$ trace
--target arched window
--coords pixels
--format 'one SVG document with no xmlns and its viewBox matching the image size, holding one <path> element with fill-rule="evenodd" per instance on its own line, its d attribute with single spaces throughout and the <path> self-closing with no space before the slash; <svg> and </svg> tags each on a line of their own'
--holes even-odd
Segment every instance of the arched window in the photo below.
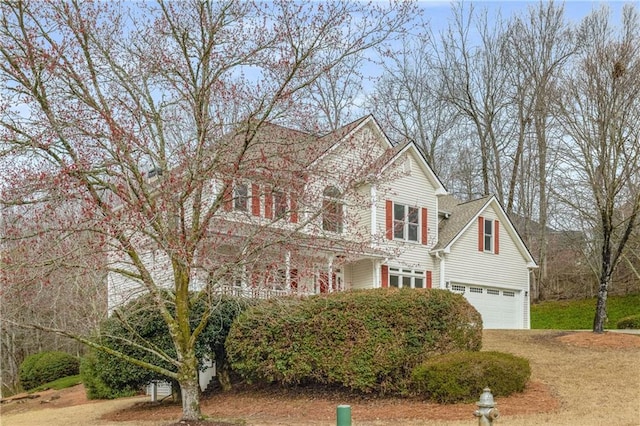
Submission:
<svg viewBox="0 0 640 426">
<path fill-rule="evenodd" d="M 323 205 L 322 224 L 323 230 L 338 233 L 342 233 L 343 229 L 343 210 L 342 195 L 336 187 L 332 186 L 327 186 L 323 192 Z"/>
</svg>

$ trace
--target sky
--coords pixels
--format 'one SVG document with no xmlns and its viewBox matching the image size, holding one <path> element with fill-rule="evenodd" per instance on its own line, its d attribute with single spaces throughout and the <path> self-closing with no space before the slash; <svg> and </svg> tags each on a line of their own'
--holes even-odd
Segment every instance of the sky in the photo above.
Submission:
<svg viewBox="0 0 640 426">
<path fill-rule="evenodd" d="M 570 23 L 578 23 L 591 12 L 607 5 L 611 10 L 614 23 L 620 22 L 621 11 L 624 5 L 636 3 L 632 1 L 595 1 L 569 0 L 567 1 L 554 1 L 558 5 L 564 4 L 565 10 L 565 15 Z M 428 22 L 430 30 L 435 34 L 447 28 L 449 22 L 452 18 L 452 1 L 434 0 L 420 0 L 417 2 L 424 14 L 423 19 Z M 465 1 L 466 4 L 473 4 L 477 13 L 484 8 L 488 8 L 489 18 L 496 17 L 501 14 L 504 19 L 514 15 L 525 15 L 530 7 L 536 6 L 540 0 L 522 1 L 518 0 L 510 1 L 487 1 L 477 0 L 475 1 Z M 365 65 L 363 72 L 366 78 L 363 86 L 364 92 L 356 99 L 356 104 L 362 107 L 365 103 L 366 95 L 372 92 L 374 83 L 380 75 L 382 69 L 375 65 Z"/>
<path fill-rule="evenodd" d="M 572 22 L 578 22 L 592 11 L 597 9 L 602 5 L 608 5 L 614 14 L 619 16 L 622 6 L 626 3 L 623 1 L 592 1 L 570 0 L 564 2 L 566 15 Z M 430 18 L 430 22 L 434 29 L 445 28 L 450 17 L 451 5 L 451 1 L 431 0 L 422 0 L 417 2 L 425 12 L 426 16 Z M 527 12 L 528 7 L 536 5 L 539 1 L 474 1 L 466 3 L 473 3 L 477 9 L 487 7 L 490 13 L 496 14 L 499 10 L 504 17 Z M 562 1 L 556 1 L 556 4 L 562 4 Z"/>
</svg>

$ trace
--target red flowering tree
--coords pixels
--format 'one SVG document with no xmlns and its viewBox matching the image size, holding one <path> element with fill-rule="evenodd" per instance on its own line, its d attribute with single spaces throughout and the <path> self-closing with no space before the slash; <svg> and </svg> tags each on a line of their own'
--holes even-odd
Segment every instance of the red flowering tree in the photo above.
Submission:
<svg viewBox="0 0 640 426">
<path fill-rule="evenodd" d="M 339 244 L 343 254 L 359 243 L 355 231 L 349 241 L 328 238 L 323 232 L 348 226 L 348 214 L 342 223 L 322 227 L 322 210 L 358 194 L 357 186 L 371 178 L 369 152 L 356 153 L 340 179 L 340 200 L 323 201 L 322 179 L 335 178 L 336 166 L 329 161 L 317 161 L 340 134 L 320 138 L 287 130 L 269 123 L 308 124 L 315 114 L 305 107 L 303 94 L 314 82 L 347 60 L 381 44 L 405 25 L 416 11 L 407 2 L 388 7 L 352 2 L 206 2 L 194 1 L 147 3 L 20 1 L 2 3 L 0 23 L 0 72 L 2 84 L 0 111 L 0 172 L 4 177 L 2 206 L 13 218 L 3 224 L 3 242 L 16 245 L 53 238 L 87 242 L 85 250 L 47 251 L 47 244 L 33 244 L 30 255 L 45 262 L 55 253 L 61 263 L 104 268 L 104 272 L 151 293 L 169 329 L 177 356 L 171 356 L 150 344 L 146 349 L 175 368 L 167 369 L 111 351 L 116 355 L 177 380 L 182 390 L 184 420 L 200 418 L 195 342 L 215 306 L 211 305 L 196 325 L 188 323 L 194 297 L 206 298 L 224 278 L 277 262 L 312 259 L 317 251 Z M 67 330 L 41 326 L 104 350 L 99 344 Z M 37 267 L 6 257 L 6 268 Z M 82 262 L 87 246 L 102 262 Z M 30 285 L 15 272 L 9 285 Z M 170 289 L 168 302 L 162 290 Z"/>
</svg>

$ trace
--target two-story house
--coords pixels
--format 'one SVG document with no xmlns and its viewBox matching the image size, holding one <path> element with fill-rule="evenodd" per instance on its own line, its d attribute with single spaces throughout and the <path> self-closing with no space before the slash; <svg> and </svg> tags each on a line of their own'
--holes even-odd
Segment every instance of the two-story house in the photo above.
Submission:
<svg viewBox="0 0 640 426">
<path fill-rule="evenodd" d="M 216 291 L 251 297 L 270 297 L 292 293 L 305 295 L 327 292 L 386 287 L 422 289 L 439 288 L 462 293 L 481 314 L 485 328 L 529 329 L 530 270 L 537 265 L 497 199 L 491 195 L 463 204 L 450 195 L 414 143 L 393 146 L 373 117 L 367 116 L 321 137 L 270 124 L 261 127 L 261 135 L 247 151 L 247 161 L 211 184 L 211 194 L 224 191 L 222 208 L 216 223 L 216 235 L 227 237 L 225 244 L 217 244 L 215 256 L 203 255 L 193 278 L 194 283 L 215 283 Z M 141 288 L 131 279 L 109 274 L 109 307 L 110 311 L 131 297 Z M 168 260 L 152 249 L 145 260 L 157 280 L 169 279 Z"/>
</svg>

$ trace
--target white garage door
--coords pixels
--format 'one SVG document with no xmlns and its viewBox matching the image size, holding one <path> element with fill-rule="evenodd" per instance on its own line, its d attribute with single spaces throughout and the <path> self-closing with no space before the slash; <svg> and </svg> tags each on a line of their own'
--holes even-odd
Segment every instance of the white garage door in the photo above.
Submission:
<svg viewBox="0 0 640 426">
<path fill-rule="evenodd" d="M 481 315 L 483 320 L 483 328 L 488 329 L 513 329 L 522 327 L 521 322 L 519 305 L 520 295 L 519 291 L 469 285 L 456 284 L 452 284 L 451 288 L 454 292 L 463 293 L 465 297 L 478 311 Z"/>
</svg>

